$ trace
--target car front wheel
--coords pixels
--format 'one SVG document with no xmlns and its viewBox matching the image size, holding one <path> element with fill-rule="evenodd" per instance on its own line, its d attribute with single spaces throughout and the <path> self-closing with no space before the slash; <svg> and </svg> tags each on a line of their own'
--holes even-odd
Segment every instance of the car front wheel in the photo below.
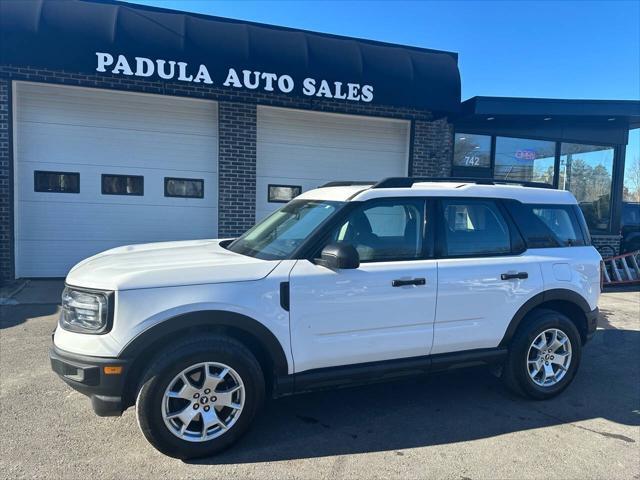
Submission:
<svg viewBox="0 0 640 480">
<path fill-rule="evenodd" d="M 261 368 L 254 356 L 243 344 L 229 337 L 209 335 L 195 340 L 187 340 L 161 353 L 147 370 L 137 397 L 136 410 L 139 426 L 149 442 L 161 452 L 170 456 L 185 459 L 212 455 L 226 448 L 236 441 L 248 428 L 264 398 L 264 381 Z"/>
</svg>

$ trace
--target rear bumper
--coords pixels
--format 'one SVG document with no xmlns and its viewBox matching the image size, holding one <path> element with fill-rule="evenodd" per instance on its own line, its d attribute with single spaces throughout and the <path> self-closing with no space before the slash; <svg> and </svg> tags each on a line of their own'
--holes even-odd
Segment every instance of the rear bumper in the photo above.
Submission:
<svg viewBox="0 0 640 480">
<path fill-rule="evenodd" d="M 100 416 L 120 416 L 126 407 L 124 402 L 125 384 L 125 377 L 129 365 L 128 361 L 120 359 L 82 356 L 61 350 L 54 345 L 50 350 L 49 355 L 52 370 L 64 381 L 74 389 L 90 398 L 94 412 Z M 112 367 L 122 367 L 121 374 L 104 374 L 105 366 Z"/>
<path fill-rule="evenodd" d="M 586 341 L 589 341 L 594 335 L 597 328 L 599 316 L 599 308 L 597 307 L 590 312 L 586 313 L 587 321 L 587 330 Z"/>
</svg>

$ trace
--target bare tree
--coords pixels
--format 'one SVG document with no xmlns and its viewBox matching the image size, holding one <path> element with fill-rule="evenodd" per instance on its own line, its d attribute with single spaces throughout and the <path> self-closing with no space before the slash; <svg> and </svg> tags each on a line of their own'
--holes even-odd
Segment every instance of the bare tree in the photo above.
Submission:
<svg viewBox="0 0 640 480">
<path fill-rule="evenodd" d="M 635 156 L 629 165 L 625 170 L 624 181 L 624 200 L 627 201 L 640 202 L 640 156 Z M 628 162 L 631 159 L 627 159 Z"/>
</svg>

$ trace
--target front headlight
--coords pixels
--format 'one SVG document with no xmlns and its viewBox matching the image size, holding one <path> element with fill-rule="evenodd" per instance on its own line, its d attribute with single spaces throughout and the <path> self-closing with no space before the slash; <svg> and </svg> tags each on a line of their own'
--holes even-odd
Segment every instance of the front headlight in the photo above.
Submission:
<svg viewBox="0 0 640 480">
<path fill-rule="evenodd" d="M 65 287 L 62 296 L 62 310 L 60 320 L 60 327 L 66 330 L 76 332 L 97 334 L 105 332 L 109 325 L 109 304 L 110 292 L 86 291 L 77 289 L 70 287 Z"/>
</svg>

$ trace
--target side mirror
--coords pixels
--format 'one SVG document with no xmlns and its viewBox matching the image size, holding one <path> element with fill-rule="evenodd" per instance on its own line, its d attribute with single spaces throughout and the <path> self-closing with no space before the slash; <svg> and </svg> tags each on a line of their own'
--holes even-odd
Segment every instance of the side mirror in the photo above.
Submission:
<svg viewBox="0 0 640 480">
<path fill-rule="evenodd" d="M 360 263 L 359 255 L 356 249 L 351 244 L 345 243 L 331 243 L 323 248 L 321 254 L 321 258 L 314 261 L 317 264 L 334 270 L 339 269 L 355 269 L 359 267 Z"/>
</svg>

